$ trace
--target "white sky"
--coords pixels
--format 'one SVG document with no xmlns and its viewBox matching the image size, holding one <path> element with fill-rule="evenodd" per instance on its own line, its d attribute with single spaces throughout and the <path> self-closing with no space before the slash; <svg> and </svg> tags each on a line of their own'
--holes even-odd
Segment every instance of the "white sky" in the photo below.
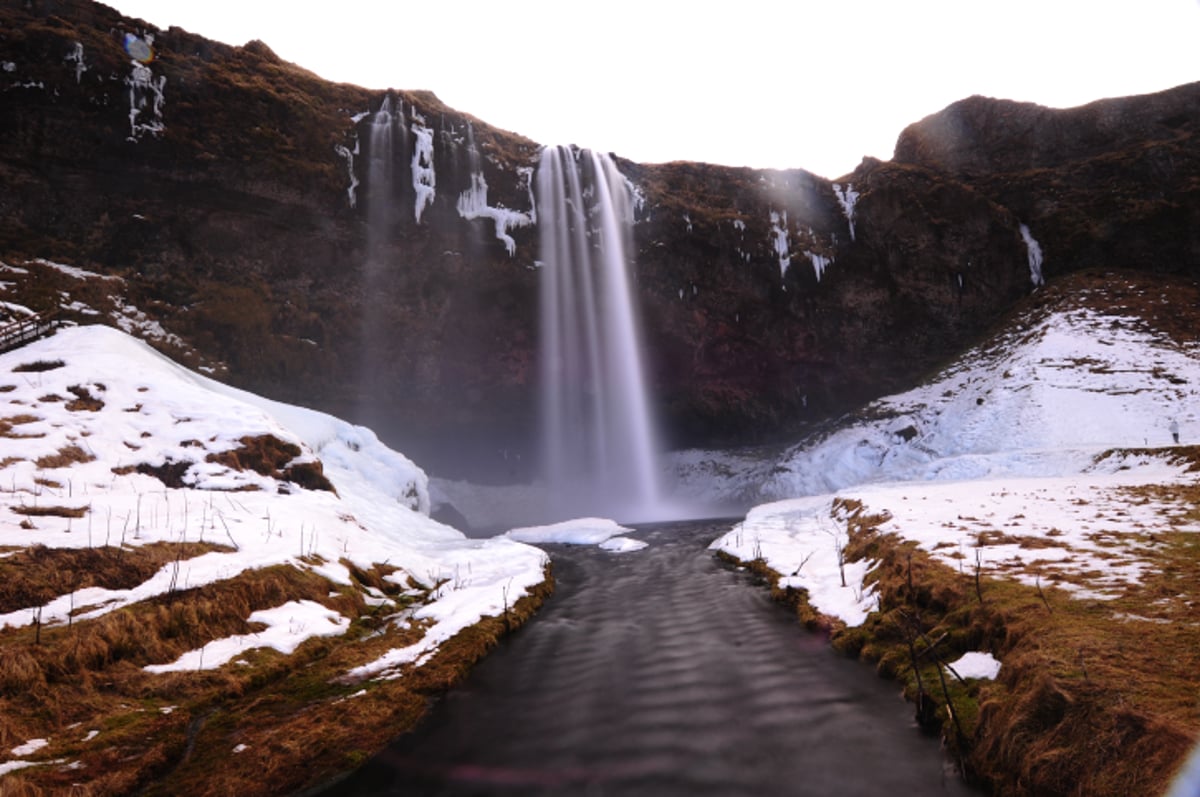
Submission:
<svg viewBox="0 0 1200 797">
<path fill-rule="evenodd" d="M 1200 79 L 1200 0 L 743 0 L 709 3 L 662 0 L 612 0 L 591 4 L 561 0 L 352 0 L 334 4 L 270 0 L 105 0 L 120 11 L 164 28 L 174 25 L 232 45 L 261 38 L 278 54 L 327 78 L 373 88 L 430 89 L 452 107 L 545 144 L 577 143 L 645 162 L 688 160 L 760 167 L 802 167 L 832 178 L 852 170 L 864 154 L 887 159 L 902 128 L 962 97 L 979 94 L 1067 107 L 1106 97 L 1148 93 Z"/>
</svg>

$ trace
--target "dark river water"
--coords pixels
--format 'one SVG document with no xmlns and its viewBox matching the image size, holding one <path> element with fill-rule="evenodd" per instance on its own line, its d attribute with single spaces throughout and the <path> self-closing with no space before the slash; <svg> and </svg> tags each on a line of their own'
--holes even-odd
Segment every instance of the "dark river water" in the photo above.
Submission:
<svg viewBox="0 0 1200 797">
<path fill-rule="evenodd" d="M 708 521 L 650 526 L 628 535 L 651 543 L 643 551 L 615 554 L 584 546 L 549 546 L 558 588 L 536 617 L 478 665 L 467 680 L 435 705 L 423 724 L 325 793 L 329 795 L 643 795 L 659 797 L 766 795 L 974 795 L 951 771 L 936 741 L 919 733 L 896 684 L 877 678 L 871 668 L 833 653 L 821 637 L 808 632 L 747 575 L 720 564 L 706 549 L 730 524 Z"/>
</svg>

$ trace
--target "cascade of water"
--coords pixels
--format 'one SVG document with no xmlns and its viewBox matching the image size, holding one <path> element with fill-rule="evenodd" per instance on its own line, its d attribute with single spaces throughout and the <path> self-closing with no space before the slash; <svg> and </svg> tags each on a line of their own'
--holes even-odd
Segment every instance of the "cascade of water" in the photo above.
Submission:
<svg viewBox="0 0 1200 797">
<path fill-rule="evenodd" d="M 365 144 L 365 182 L 366 248 L 361 279 L 362 300 L 360 321 L 361 329 L 358 420 L 364 423 L 375 423 L 379 404 L 377 379 L 386 335 L 383 321 L 386 308 L 384 297 L 387 287 L 390 246 L 398 217 L 397 184 L 404 161 L 405 131 L 402 103 L 388 93 L 379 108 L 366 119 L 365 134 L 361 138 Z"/>
<path fill-rule="evenodd" d="M 369 134 L 367 138 L 367 164 L 366 185 L 368 248 L 368 268 L 377 260 L 378 250 L 386 239 L 395 216 L 393 197 L 395 184 L 396 144 L 404 133 L 402 108 L 396 108 L 390 94 L 385 96 L 378 111 L 372 114 L 369 120 Z"/>
<path fill-rule="evenodd" d="M 537 215 L 541 253 L 541 363 L 544 466 L 556 513 L 610 515 L 633 520 L 656 512 L 660 501 L 658 446 L 648 404 L 636 314 L 629 285 L 628 264 L 633 216 L 632 199 L 628 184 L 607 155 L 564 147 L 548 147 L 542 151 L 537 176 Z"/>
</svg>

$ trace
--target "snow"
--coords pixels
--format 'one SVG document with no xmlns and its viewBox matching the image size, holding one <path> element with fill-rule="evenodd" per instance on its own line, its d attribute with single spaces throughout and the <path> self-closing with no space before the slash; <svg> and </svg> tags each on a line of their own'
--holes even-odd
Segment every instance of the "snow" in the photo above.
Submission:
<svg viewBox="0 0 1200 797">
<path fill-rule="evenodd" d="M 310 600 L 288 602 L 275 608 L 253 612 L 246 620 L 250 623 L 262 623 L 268 626 L 265 630 L 250 634 L 233 636 L 215 640 L 202 648 L 187 652 L 171 663 L 144 667 L 148 672 L 157 673 L 218 668 L 249 649 L 269 647 L 289 656 L 302 642 L 312 637 L 336 636 L 348 629 L 349 619 Z"/>
<path fill-rule="evenodd" d="M 828 495 L 782 501 L 757 507 L 748 512 L 747 518 L 710 546 L 746 561 L 762 560 L 782 576 L 779 587 L 807 590 L 809 603 L 819 612 L 840 619 L 851 627 L 862 625 L 869 613 L 877 608 L 877 597 L 872 590 L 864 587 L 864 578 L 874 564 L 870 562 L 842 562 L 842 552 L 847 540 L 844 514 Z"/>
<path fill-rule="evenodd" d="M 10 761 L 0 762 L 0 777 L 17 770 L 37 765 L 37 762 L 32 762 L 20 760 L 12 760 Z"/>
<path fill-rule="evenodd" d="M 648 546 L 647 542 L 625 537 L 612 537 L 599 544 L 599 548 L 603 550 L 615 553 L 621 553 L 634 552 L 642 550 Z"/>
<path fill-rule="evenodd" d="M 504 536 L 527 543 L 557 543 L 587 545 L 598 545 L 631 529 L 624 527 L 609 519 L 587 517 L 564 521 L 547 525 L 510 529 Z"/>
<path fill-rule="evenodd" d="M 30 262 L 58 271 L 73 278 L 82 280 L 95 279 L 110 280 L 119 282 L 123 281 L 120 277 L 100 274 L 90 271 L 40 258 L 36 258 Z M 21 274 L 28 274 L 27 270 L 9 266 L 5 270 Z"/>
<path fill-rule="evenodd" d="M 430 519 L 427 477 L 410 459 L 384 446 L 371 431 L 319 412 L 275 402 L 224 385 L 184 369 L 127 334 L 101 325 L 63 329 L 53 336 L 0 356 L 0 381 L 14 386 L 0 397 L 0 416 L 28 415 L 30 421 L 14 427 L 14 436 L 0 437 L 0 546 L 75 547 L 203 540 L 230 546 L 161 569 L 142 584 L 124 590 L 89 588 L 0 615 L 0 627 L 25 625 L 39 609 L 43 623 L 64 623 L 73 607 L 77 622 L 162 594 L 231 578 L 246 570 L 281 564 L 314 570 L 341 584 L 351 583 L 344 560 L 367 569 L 381 561 L 400 569 L 389 577 L 407 588 L 410 579 L 433 593 L 416 592 L 411 618 L 429 625 L 420 652 L 432 652 L 441 642 L 487 615 L 495 615 L 544 579 L 545 553 L 510 539 L 468 540 L 458 531 Z M 242 438 L 271 435 L 300 449 L 292 464 L 319 460 L 336 491 L 312 490 L 251 471 L 234 471 L 206 457 L 240 447 Z M 169 462 L 190 463 L 181 476 L 182 487 L 167 487 L 156 478 L 129 470 L 139 464 L 157 467 Z M 34 502 L 85 510 L 83 518 L 23 515 L 12 510 Z M 58 467 L 38 466 L 37 460 L 73 446 L 93 460 Z M 99 411 L 68 410 L 73 386 L 104 402 Z M 63 360 L 65 366 L 48 371 L 11 374 L 23 362 Z M 331 631 L 341 620 L 303 617 L 306 635 Z M 207 665 L 219 644 L 211 642 L 204 656 Z M 371 672 L 384 675 L 386 663 Z M 288 641 L 300 642 L 299 630 Z"/>
<path fill-rule="evenodd" d="M 1078 309 L 1048 312 L 968 355 L 923 387 L 877 401 L 833 429 L 779 455 L 768 452 L 682 452 L 673 459 L 687 493 L 759 502 L 739 525 L 712 545 L 745 561 L 760 559 L 782 575 L 781 586 L 805 589 L 814 608 L 854 626 L 872 609 L 868 561 L 839 567 L 838 552 L 848 502 L 860 502 L 880 532 L 910 540 L 951 567 L 1041 587 L 1056 587 L 1076 597 L 1103 601 L 1118 596 L 1153 567 L 1158 536 L 1169 531 L 1200 532 L 1200 521 L 1186 502 L 1147 489 L 1195 482 L 1187 462 L 1175 457 L 1170 422 L 1178 418 L 1183 438 L 1196 427 L 1200 401 L 1200 358 L 1195 348 L 1183 347 L 1148 329 L 1138 319 Z"/>
<path fill-rule="evenodd" d="M 971 678 L 993 680 L 997 677 L 1001 667 L 1001 662 L 994 658 L 989 652 L 968 652 L 955 661 L 948 664 L 948 669 L 963 679 Z"/>
<path fill-rule="evenodd" d="M 10 753 L 15 756 L 24 756 L 31 755 L 49 745 L 49 740 L 41 738 L 36 738 L 30 740 L 23 744 L 12 748 Z"/>
</svg>

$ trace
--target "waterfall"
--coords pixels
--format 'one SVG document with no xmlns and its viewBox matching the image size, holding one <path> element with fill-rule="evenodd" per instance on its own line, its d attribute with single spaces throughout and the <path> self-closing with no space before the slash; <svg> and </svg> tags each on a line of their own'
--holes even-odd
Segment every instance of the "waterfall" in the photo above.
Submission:
<svg viewBox="0 0 1200 797">
<path fill-rule="evenodd" d="M 357 419 L 364 423 L 376 423 L 381 409 L 377 379 L 386 344 L 384 319 L 387 311 L 386 297 L 398 215 L 397 188 L 402 169 L 406 138 L 405 122 L 401 102 L 389 94 L 384 97 L 378 110 L 371 114 L 360 129 L 360 139 L 366 146 L 364 165 L 365 179 L 364 191 L 366 226 L 366 247 L 359 287 L 361 292 L 360 327 L 361 333 Z"/>
<path fill-rule="evenodd" d="M 553 498 L 552 510 L 559 514 L 601 514 L 628 519 L 643 519 L 659 509 L 660 498 L 657 436 L 651 421 L 638 333 L 639 322 L 630 287 L 629 260 L 632 238 L 633 205 L 630 188 L 610 157 L 587 150 L 550 146 L 542 151 L 537 176 L 537 222 L 540 234 L 541 270 L 541 354 L 543 465 Z"/>
<path fill-rule="evenodd" d="M 396 214 L 394 195 L 396 183 L 396 145 L 403 142 L 405 129 L 402 108 L 395 108 L 393 98 L 390 94 L 385 96 L 378 111 L 369 117 L 369 132 L 367 137 L 366 186 L 368 245 L 368 269 L 376 267 L 380 249 L 389 237 Z"/>
</svg>

